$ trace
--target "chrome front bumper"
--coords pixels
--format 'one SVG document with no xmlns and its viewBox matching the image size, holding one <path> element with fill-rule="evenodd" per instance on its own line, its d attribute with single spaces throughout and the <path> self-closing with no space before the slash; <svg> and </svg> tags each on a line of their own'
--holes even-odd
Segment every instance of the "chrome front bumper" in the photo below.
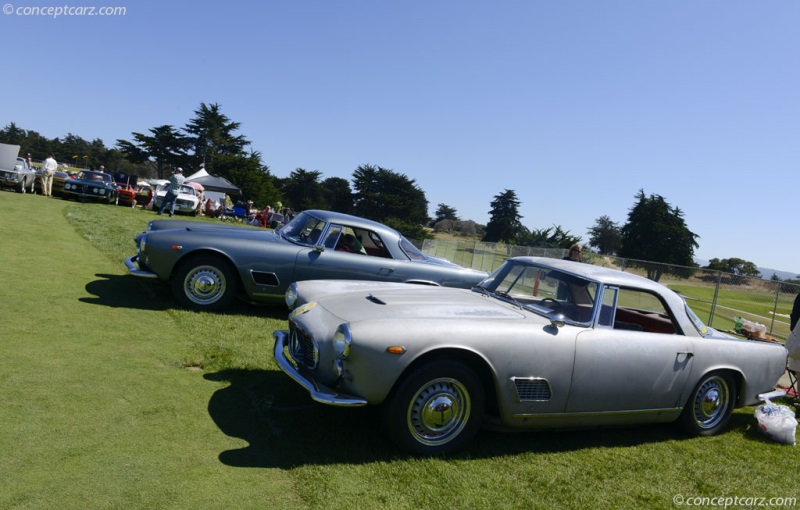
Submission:
<svg viewBox="0 0 800 510">
<path fill-rule="evenodd" d="M 321 403 L 336 406 L 355 407 L 366 406 L 367 400 L 362 398 L 349 395 L 341 394 L 332 389 L 317 382 L 309 375 L 304 374 L 301 368 L 295 365 L 288 354 L 289 332 L 285 330 L 280 330 L 273 333 L 275 339 L 274 350 L 274 357 L 280 369 L 296 382 L 308 391 L 313 400 Z"/>
<path fill-rule="evenodd" d="M 141 270 L 136 264 L 138 260 L 138 254 L 130 257 L 125 260 L 125 264 L 130 274 L 140 277 L 149 278 L 156 278 L 159 276 L 153 272 Z"/>
</svg>

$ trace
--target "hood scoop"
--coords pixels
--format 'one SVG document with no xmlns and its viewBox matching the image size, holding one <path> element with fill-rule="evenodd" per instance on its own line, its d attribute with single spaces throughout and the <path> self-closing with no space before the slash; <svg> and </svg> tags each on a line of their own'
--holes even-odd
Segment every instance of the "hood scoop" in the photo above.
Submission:
<svg viewBox="0 0 800 510">
<path fill-rule="evenodd" d="M 387 303 L 371 294 L 370 294 L 365 298 L 368 300 L 376 304 L 382 305 L 386 305 Z"/>
</svg>

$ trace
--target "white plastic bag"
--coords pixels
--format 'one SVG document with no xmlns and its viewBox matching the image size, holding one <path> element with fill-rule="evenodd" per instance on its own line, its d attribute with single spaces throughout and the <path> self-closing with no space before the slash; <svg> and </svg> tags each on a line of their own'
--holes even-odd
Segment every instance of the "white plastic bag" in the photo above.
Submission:
<svg viewBox="0 0 800 510">
<path fill-rule="evenodd" d="M 798 422 L 795 417 L 795 413 L 789 406 L 774 404 L 767 398 L 764 404 L 758 407 L 755 412 L 755 416 L 762 432 L 769 437 L 779 443 L 796 445 L 796 430 L 798 426 Z"/>
</svg>

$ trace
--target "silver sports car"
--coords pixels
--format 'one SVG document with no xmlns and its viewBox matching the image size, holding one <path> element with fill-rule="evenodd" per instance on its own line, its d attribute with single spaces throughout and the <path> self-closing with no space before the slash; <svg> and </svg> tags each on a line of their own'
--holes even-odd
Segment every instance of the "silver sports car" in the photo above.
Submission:
<svg viewBox="0 0 800 510">
<path fill-rule="evenodd" d="M 234 227 L 217 223 L 170 220 L 151 221 L 147 230 L 136 237 L 137 254 L 127 259 L 126 264 L 131 274 L 142 277 L 162 279 L 170 283 L 173 295 L 182 306 L 196 310 L 223 310 L 239 295 L 254 302 L 282 302 L 289 284 L 295 281 L 317 279 L 371 280 L 469 288 L 483 280 L 488 273 L 463 268 L 448 261 L 423 254 L 409 241 L 396 231 L 379 223 L 348 215 L 328 211 L 310 210 L 302 213 L 275 232 L 253 227 Z"/>
<path fill-rule="evenodd" d="M 781 344 L 736 339 L 706 327 L 679 295 L 664 286 L 640 276 L 578 262 L 534 257 L 510 258 L 478 286 L 468 290 L 363 282 L 306 281 L 293 284 L 285 297 L 292 310 L 287 331 L 275 331 L 274 355 L 279 367 L 321 403 L 343 406 L 381 405 L 388 436 L 402 448 L 421 455 L 443 454 L 463 446 L 484 422 L 513 429 L 597 426 L 677 421 L 690 435 L 711 435 L 723 430 L 735 407 L 758 403 L 758 394 L 773 390 L 786 365 L 787 351 Z"/>
</svg>

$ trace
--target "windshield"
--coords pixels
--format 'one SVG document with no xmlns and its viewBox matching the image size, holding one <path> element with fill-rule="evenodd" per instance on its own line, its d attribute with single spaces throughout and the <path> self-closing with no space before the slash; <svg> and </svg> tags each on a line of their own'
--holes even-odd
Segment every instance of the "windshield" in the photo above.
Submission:
<svg viewBox="0 0 800 510">
<path fill-rule="evenodd" d="M 684 303 L 687 315 L 695 328 L 701 336 L 705 337 L 711 335 L 711 333 L 706 326 L 702 321 L 693 311 L 688 305 Z"/>
<path fill-rule="evenodd" d="M 311 246 L 316 245 L 327 223 L 305 212 L 302 212 L 288 223 L 278 230 L 279 235 L 285 239 L 300 244 Z"/>
<path fill-rule="evenodd" d="M 90 181 L 98 183 L 110 184 L 112 180 L 110 175 L 98 172 L 90 171 L 83 171 L 78 174 L 77 180 Z"/>
<path fill-rule="evenodd" d="M 411 260 L 418 261 L 423 261 L 428 259 L 428 257 L 409 241 L 404 237 L 401 236 L 400 242 L 400 246 L 403 251 Z"/>
<path fill-rule="evenodd" d="M 591 322 L 594 312 L 598 286 L 596 282 L 585 279 L 575 275 L 544 266 L 516 260 L 509 260 L 480 283 L 477 290 L 487 292 L 497 298 L 545 316 L 557 313 L 563 314 L 569 323 L 586 324 Z"/>
</svg>

